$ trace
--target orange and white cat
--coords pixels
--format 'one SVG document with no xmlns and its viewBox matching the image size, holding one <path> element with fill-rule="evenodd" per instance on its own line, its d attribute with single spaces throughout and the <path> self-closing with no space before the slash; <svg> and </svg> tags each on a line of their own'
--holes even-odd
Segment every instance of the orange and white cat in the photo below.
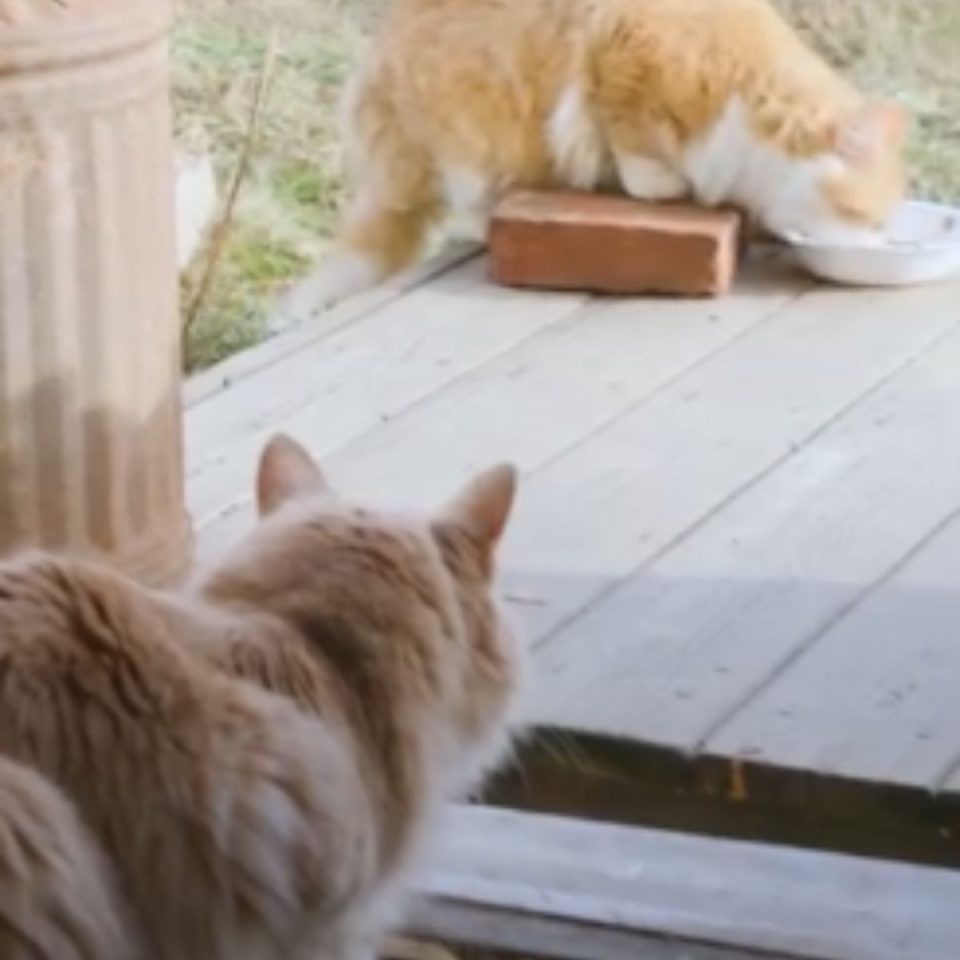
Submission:
<svg viewBox="0 0 960 960">
<path fill-rule="evenodd" d="M 280 436 L 266 447 L 259 469 L 258 498 L 263 519 L 248 540 L 186 592 L 147 591 L 106 568 L 69 558 L 38 555 L 0 564 L 0 955 L 22 960 L 374 960 L 378 939 L 395 911 L 407 873 L 432 832 L 444 801 L 472 789 L 507 748 L 521 674 L 522 652 L 491 597 L 495 550 L 512 506 L 514 471 L 504 466 L 481 475 L 433 517 L 407 517 L 354 506 L 334 495 L 304 448 Z"/>
<path fill-rule="evenodd" d="M 432 226 L 451 220 L 457 232 L 482 240 L 490 207 L 500 192 L 511 186 L 620 190 L 647 201 L 690 197 L 706 205 L 736 204 L 773 235 L 804 234 L 824 240 L 869 242 L 905 193 L 902 152 L 907 117 L 898 105 L 863 95 L 807 46 L 767 0 L 395 0 L 380 34 L 345 96 L 345 144 L 355 190 L 333 254 L 301 291 L 300 305 L 325 305 L 378 282 L 416 259 Z"/>
</svg>

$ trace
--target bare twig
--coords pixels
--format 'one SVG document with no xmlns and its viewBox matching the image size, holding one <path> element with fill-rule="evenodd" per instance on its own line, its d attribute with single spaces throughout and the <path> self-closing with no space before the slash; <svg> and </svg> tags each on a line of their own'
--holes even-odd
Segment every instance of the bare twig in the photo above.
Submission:
<svg viewBox="0 0 960 960">
<path fill-rule="evenodd" d="M 207 259 L 202 273 L 187 307 L 183 327 L 183 342 L 185 350 L 189 335 L 209 291 L 227 243 L 240 190 L 248 174 L 257 139 L 263 109 L 273 72 L 276 55 L 276 31 L 270 34 L 252 102 L 244 138 L 221 213 L 212 230 Z"/>
</svg>

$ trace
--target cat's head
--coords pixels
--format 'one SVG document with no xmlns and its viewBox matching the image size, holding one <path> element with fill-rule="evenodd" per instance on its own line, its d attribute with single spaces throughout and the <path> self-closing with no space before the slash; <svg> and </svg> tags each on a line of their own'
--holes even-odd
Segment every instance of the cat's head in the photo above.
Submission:
<svg viewBox="0 0 960 960">
<path fill-rule="evenodd" d="M 503 464 L 478 474 L 454 498 L 429 515 L 401 515 L 355 505 L 335 494 L 307 450 L 283 434 L 273 438 L 262 452 L 257 479 L 257 500 L 261 521 L 248 546 L 247 558 L 241 561 L 245 579 L 257 578 L 256 592 L 265 606 L 304 625 L 304 633 L 331 647 L 344 670 L 382 669 L 390 673 L 386 687 L 420 692 L 443 717 L 436 734 L 449 740 L 442 748 L 463 759 L 462 769 L 448 771 L 458 787 L 468 788 L 485 769 L 500 758 L 505 747 L 523 675 L 524 650 L 502 615 L 494 594 L 495 556 L 515 499 L 515 468 Z M 361 663 L 351 662 L 352 644 Z"/>
<path fill-rule="evenodd" d="M 870 243 L 879 241 L 890 216 L 905 198 L 907 186 L 904 157 L 907 122 L 907 112 L 898 104 L 885 101 L 868 101 L 841 116 L 828 130 L 824 153 L 805 168 L 810 172 L 810 192 L 785 190 L 771 227 L 780 234 L 801 234 L 810 239 L 825 243 Z"/>
</svg>

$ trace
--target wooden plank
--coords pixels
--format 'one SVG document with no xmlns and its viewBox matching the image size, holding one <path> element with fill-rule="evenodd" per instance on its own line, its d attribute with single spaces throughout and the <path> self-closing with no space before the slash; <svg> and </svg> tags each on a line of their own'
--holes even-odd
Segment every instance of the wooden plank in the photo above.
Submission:
<svg viewBox="0 0 960 960">
<path fill-rule="evenodd" d="M 960 896 L 960 873 L 945 870 L 506 811 L 471 806 L 452 811 L 438 851 L 419 886 L 428 903 L 416 911 L 409 927 L 418 934 L 482 941 L 495 934 L 498 946 L 518 949 L 575 960 L 625 960 L 625 943 L 604 939 L 603 934 L 633 935 L 634 957 L 730 958 L 742 955 L 818 960 L 947 960 L 960 942 L 960 917 L 954 907 Z M 540 920 L 542 940 L 532 939 L 524 921 Z"/>
<path fill-rule="evenodd" d="M 960 381 L 952 394 L 932 389 L 926 392 L 928 423 L 899 407 L 898 430 L 904 432 L 897 453 L 909 461 L 899 472 L 934 478 L 942 473 L 953 480 L 954 515 L 860 604 L 832 625 L 727 721 L 705 745 L 708 752 L 747 758 L 753 765 L 766 762 L 882 783 L 915 783 L 936 791 L 947 781 L 960 753 L 960 699 L 957 695 L 960 661 L 960 464 L 957 457 L 937 459 L 936 439 L 960 436 Z M 878 528 L 897 525 L 895 497 L 883 503 L 864 491 Z M 915 456 L 906 434 L 912 428 L 926 434 L 930 448 L 927 456 Z M 917 491 L 905 491 L 903 510 L 913 512 L 925 510 Z M 951 410 L 956 422 L 950 430 L 934 406 L 935 400 Z M 874 540 L 867 525 L 862 527 L 862 550 L 868 554 Z M 960 373 L 960 349 L 954 355 L 953 377 Z M 933 483 L 927 483 L 931 498 L 942 496 Z M 898 409 L 892 396 L 887 409 Z"/>
<path fill-rule="evenodd" d="M 455 244 L 443 253 L 407 271 L 376 288 L 348 299 L 307 322 L 271 337 L 260 344 L 234 354 L 215 365 L 190 377 L 184 384 L 183 394 L 185 407 L 190 408 L 231 387 L 238 381 L 282 361 L 333 332 L 382 307 L 408 292 L 429 282 L 476 255 L 476 245 Z"/>
<path fill-rule="evenodd" d="M 234 498 L 252 468 L 260 448 L 271 433 L 281 428 L 301 435 L 320 455 L 348 441 L 419 400 L 465 372 L 506 351 L 530 335 L 579 309 L 587 298 L 569 294 L 542 295 L 482 287 L 480 262 L 475 260 L 449 272 L 278 363 L 260 370 L 191 410 L 187 422 L 189 503 L 201 527 Z"/>
<path fill-rule="evenodd" d="M 902 557 L 960 506 L 960 458 L 942 458 L 944 439 L 960 435 L 960 335 L 953 335 L 840 419 L 775 470 L 552 639 L 539 656 L 540 693 L 532 711 L 538 721 L 696 751 L 717 725 L 901 561 Z M 814 684 L 805 694 L 794 684 L 748 713 L 710 747 L 720 753 L 761 748 L 765 758 L 852 776 L 889 776 L 899 781 L 928 783 L 926 754 L 943 748 L 935 740 L 911 744 L 919 729 L 888 704 L 868 707 L 874 682 L 890 682 L 915 647 L 915 631 L 895 640 L 904 620 L 892 621 L 869 667 L 856 662 L 874 648 L 871 636 L 831 661 L 832 634 L 817 643 L 821 675 L 802 674 Z M 952 726 L 951 742 L 960 741 L 960 701 L 950 698 L 920 705 L 919 689 L 911 703 L 939 717 L 940 735 Z M 851 753 L 855 742 L 868 751 L 873 740 L 871 764 Z"/>
<path fill-rule="evenodd" d="M 427 941 L 415 938 L 392 935 L 387 937 L 380 950 L 381 960 L 458 960 L 457 956 L 443 945 L 432 941 Z"/>
<path fill-rule="evenodd" d="M 770 263 L 746 273 L 737 292 L 706 305 L 700 300 L 598 299 L 586 310 L 550 327 L 443 390 L 421 404 L 336 452 L 326 462 L 345 487 L 361 496 L 382 499 L 413 491 L 422 503 L 433 504 L 468 474 L 500 459 L 512 459 L 528 476 L 637 406 L 778 313 L 810 287 Z"/>
<path fill-rule="evenodd" d="M 453 382 L 430 397 L 324 457 L 324 465 L 341 487 L 355 495 L 390 500 L 414 494 L 420 503 L 432 504 L 451 491 L 462 476 L 489 462 L 510 457 L 529 473 L 648 397 L 785 306 L 810 285 L 772 262 L 748 268 L 739 292 L 705 308 L 701 301 L 602 300 L 570 315 Z M 219 549 L 250 521 L 246 477 L 236 509 L 203 531 L 202 550 Z M 316 433 L 298 433 L 314 449 L 324 444 L 324 423 L 318 423 Z"/>
<path fill-rule="evenodd" d="M 549 637 L 783 462 L 839 416 L 908 365 L 954 326 L 957 317 L 949 299 L 958 289 L 926 287 L 905 291 L 869 293 L 827 289 L 808 294 L 742 339 L 613 424 L 555 460 L 524 483 L 520 513 L 506 540 L 512 590 L 528 599 L 521 616 L 527 631 L 537 640 Z"/>
<path fill-rule="evenodd" d="M 583 922 L 563 916 L 544 916 L 515 911 L 509 908 L 434 898 L 416 904 L 413 924 L 419 934 L 450 944 L 455 949 L 451 957 L 442 960 L 459 960 L 456 949 L 468 948 L 470 960 L 624 960 L 774 960 L 799 960 L 783 955 L 675 940 L 658 935 Z M 392 954 L 386 953 L 383 960 L 393 960 Z M 412 957 L 399 960 L 418 960 Z"/>
</svg>

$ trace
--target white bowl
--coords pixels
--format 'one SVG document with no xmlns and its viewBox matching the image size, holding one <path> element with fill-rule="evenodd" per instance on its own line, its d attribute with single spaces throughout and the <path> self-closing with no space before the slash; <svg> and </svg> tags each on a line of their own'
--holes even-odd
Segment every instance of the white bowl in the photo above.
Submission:
<svg viewBox="0 0 960 960">
<path fill-rule="evenodd" d="M 904 204 L 892 218 L 882 240 L 877 244 L 849 246 L 817 243 L 799 236 L 791 236 L 788 241 L 802 266 L 820 278 L 847 285 L 868 286 L 901 286 L 938 281 L 960 272 L 960 208 L 928 202 L 913 201 Z"/>
</svg>

